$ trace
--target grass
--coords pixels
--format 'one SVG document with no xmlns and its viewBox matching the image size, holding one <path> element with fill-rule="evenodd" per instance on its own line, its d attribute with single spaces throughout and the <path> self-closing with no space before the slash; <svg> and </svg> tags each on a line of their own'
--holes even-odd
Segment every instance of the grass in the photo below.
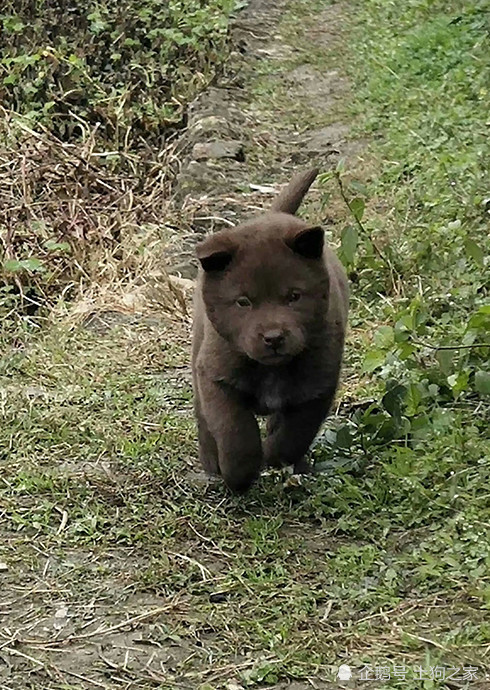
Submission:
<svg viewBox="0 0 490 690">
<path fill-rule="evenodd" d="M 329 3 L 292 4 L 281 22 L 282 41 L 293 49 L 293 57 L 277 58 L 250 83 L 251 103 L 263 127 L 292 131 L 287 112 L 272 120 L 267 94 L 282 92 L 281 73 L 303 61 L 314 68 L 350 74 L 351 95 L 326 112 L 319 101 L 314 126 L 324 126 L 350 109 L 356 132 L 371 141 L 355 171 L 343 167 L 324 176 L 321 199 L 335 223 L 332 232 L 352 278 L 353 305 L 344 384 L 338 413 L 317 443 L 313 455 L 325 470 L 315 478 L 293 479 L 286 473 L 270 473 L 246 497 L 230 497 L 220 484 L 205 484 L 196 468 L 196 445 L 188 367 L 189 324 L 164 317 L 134 318 L 121 314 L 110 328 L 66 318 L 12 315 L 1 331 L 0 382 L 0 515 L 1 610 L 5 620 L 0 641 L 0 683 L 10 689 L 104 687 L 222 689 L 296 686 L 340 687 L 335 678 L 340 663 L 372 667 L 370 688 L 479 689 L 487 688 L 490 590 L 488 399 L 485 395 L 488 349 L 476 346 L 488 341 L 485 280 L 488 263 L 484 173 L 486 112 L 481 92 L 489 62 L 484 46 L 487 14 L 483 3 L 415 1 L 401 7 L 373 0 L 344 7 L 339 24 L 350 22 L 342 35 L 350 60 L 344 65 L 334 50 L 310 50 L 311 37 Z M 459 667 L 458 681 L 443 679 L 441 668 Z M 407 679 L 393 674 L 393 666 L 406 667 Z M 382 678 L 381 668 L 391 669 L 391 679 Z M 425 670 L 423 680 L 417 679 L 416 666 Z M 437 349 L 465 344 L 465 350 Z"/>
</svg>

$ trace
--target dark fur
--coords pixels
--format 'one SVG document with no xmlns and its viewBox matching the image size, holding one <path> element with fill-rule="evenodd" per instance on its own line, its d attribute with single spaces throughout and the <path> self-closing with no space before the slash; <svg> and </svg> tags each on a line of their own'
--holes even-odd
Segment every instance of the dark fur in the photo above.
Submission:
<svg viewBox="0 0 490 690">
<path fill-rule="evenodd" d="M 205 240 L 196 248 L 201 267 L 196 293 L 193 338 L 193 381 L 201 463 L 208 473 L 221 474 L 230 489 L 240 492 L 248 489 L 265 465 L 279 467 L 293 464 L 295 472 L 309 471 L 304 457 L 329 410 L 338 384 L 343 348 L 348 305 L 347 279 L 339 261 L 323 243 L 324 236 L 321 228 L 312 228 L 293 215 L 318 172 L 313 170 L 297 176 L 279 196 L 271 212 L 233 229 L 218 232 Z M 267 436 L 262 444 L 256 414 L 268 415 Z"/>
</svg>

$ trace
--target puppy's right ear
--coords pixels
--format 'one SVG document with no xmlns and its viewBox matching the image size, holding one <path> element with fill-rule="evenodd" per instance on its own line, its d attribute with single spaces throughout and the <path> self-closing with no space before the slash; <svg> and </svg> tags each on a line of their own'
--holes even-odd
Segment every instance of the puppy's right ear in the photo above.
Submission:
<svg viewBox="0 0 490 690">
<path fill-rule="evenodd" d="M 196 251 L 197 257 L 203 269 L 207 273 L 218 273 L 224 271 L 233 259 L 236 247 L 228 234 L 222 233 L 216 233 L 197 245 Z"/>
<path fill-rule="evenodd" d="M 291 238 L 286 242 L 294 252 L 308 259 L 320 259 L 323 253 L 324 239 L 324 232 L 322 228 L 318 226 L 319 227 L 312 227 L 296 231 L 292 238 Z"/>
</svg>

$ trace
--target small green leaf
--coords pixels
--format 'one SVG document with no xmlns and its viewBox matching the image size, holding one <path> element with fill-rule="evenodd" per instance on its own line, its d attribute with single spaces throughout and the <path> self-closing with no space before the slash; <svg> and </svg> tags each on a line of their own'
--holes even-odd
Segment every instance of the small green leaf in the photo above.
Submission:
<svg viewBox="0 0 490 690">
<path fill-rule="evenodd" d="M 357 229 L 353 226 L 348 226 L 342 231 L 341 240 L 341 247 L 345 258 L 348 263 L 353 263 L 355 258 L 355 254 L 358 242 L 358 236 Z"/>
<path fill-rule="evenodd" d="M 478 334 L 477 330 L 467 330 L 463 336 L 462 345 L 466 346 L 471 345 L 473 345 L 477 339 L 478 335 Z"/>
<path fill-rule="evenodd" d="M 438 395 L 440 390 L 439 386 L 436 384 L 432 384 L 428 385 L 427 390 L 430 396 L 435 399 Z"/>
<path fill-rule="evenodd" d="M 454 396 L 457 397 L 464 391 L 467 389 L 468 382 L 469 378 L 469 371 L 460 371 L 457 373 L 452 375 L 447 378 L 448 383 L 452 390 Z"/>
<path fill-rule="evenodd" d="M 332 171 L 327 171 L 329 172 L 322 173 L 319 177 L 319 182 L 323 185 L 327 183 L 335 177 L 335 173 Z"/>
<path fill-rule="evenodd" d="M 48 101 L 44 104 L 43 108 L 43 112 L 45 113 L 48 113 L 56 104 L 55 105 L 55 101 Z"/>
<path fill-rule="evenodd" d="M 3 265 L 5 271 L 14 273 L 19 272 L 25 271 L 34 272 L 41 272 L 45 271 L 43 264 L 39 259 L 35 258 L 29 258 L 31 259 L 16 260 L 14 259 L 5 261 Z"/>
<path fill-rule="evenodd" d="M 423 439 L 432 432 L 432 419 L 428 415 L 419 412 L 417 416 L 411 418 L 410 423 L 410 432 L 413 439 L 421 440 Z"/>
<path fill-rule="evenodd" d="M 473 259 L 478 266 L 482 267 L 484 264 L 484 252 L 480 247 L 475 241 L 471 239 L 467 239 L 464 246 L 467 254 Z"/>
<path fill-rule="evenodd" d="M 397 384 L 389 389 L 383 397 L 382 402 L 384 407 L 389 414 L 396 419 L 400 419 L 401 415 L 403 404 L 406 393 L 406 387 L 400 384 Z"/>
<path fill-rule="evenodd" d="M 460 228 L 461 226 L 461 222 L 459 219 L 455 219 L 457 220 L 451 221 L 447 224 L 447 228 L 450 230 L 456 230 Z"/>
<path fill-rule="evenodd" d="M 2 83 L 6 85 L 14 84 L 18 82 L 20 79 L 20 75 L 12 71 L 11 74 L 4 78 Z"/>
<path fill-rule="evenodd" d="M 357 180 L 352 180 L 351 182 L 350 180 L 348 187 L 349 191 L 350 191 L 361 196 L 367 197 L 368 193 L 367 186 Z"/>
<path fill-rule="evenodd" d="M 374 341 L 375 345 L 379 348 L 388 348 L 394 344 L 394 331 L 391 326 L 383 325 L 377 330 L 374 335 Z"/>
<path fill-rule="evenodd" d="M 366 355 L 362 367 L 362 371 L 365 373 L 370 373 L 374 371 L 385 363 L 386 353 L 382 350 L 370 350 Z"/>
<path fill-rule="evenodd" d="M 453 366 L 454 354 L 455 354 L 453 350 L 445 350 L 441 349 L 436 351 L 436 358 L 439 364 L 441 370 L 443 374 L 447 376 L 452 370 Z"/>
<path fill-rule="evenodd" d="M 344 158 L 340 158 L 337 164 L 335 171 L 338 174 L 340 174 L 345 171 L 345 160 Z"/>
<path fill-rule="evenodd" d="M 341 448 L 345 448 L 346 449 L 351 447 L 353 439 L 350 431 L 348 425 L 343 425 L 337 430 L 336 439 L 336 445 Z"/>
<path fill-rule="evenodd" d="M 475 390 L 483 395 L 490 395 L 490 371 L 478 370 L 475 374 Z"/>
<path fill-rule="evenodd" d="M 53 240 L 47 240 L 44 244 L 45 248 L 49 251 L 69 251 L 70 247 L 69 243 L 65 242 L 57 242 Z"/>
<path fill-rule="evenodd" d="M 3 26 L 5 33 L 18 33 L 22 32 L 25 27 L 25 25 L 22 20 L 18 17 L 13 15 L 9 16 L 4 15 L 2 18 Z"/>
<path fill-rule="evenodd" d="M 356 197 L 349 203 L 349 207 L 354 217 L 359 221 L 361 221 L 364 214 L 365 204 L 364 200 L 360 197 Z"/>
<path fill-rule="evenodd" d="M 400 360 L 406 360 L 416 351 L 416 347 L 409 343 L 405 341 L 398 344 L 397 347 L 397 354 Z"/>
<path fill-rule="evenodd" d="M 76 66 L 80 66 L 82 64 L 82 60 L 75 54 L 70 54 L 68 58 L 68 62 Z"/>
<path fill-rule="evenodd" d="M 395 324 L 394 330 L 395 336 L 395 340 L 398 344 L 407 340 L 408 340 L 410 332 L 412 331 L 412 318 L 410 314 L 404 314 Z"/>
<path fill-rule="evenodd" d="M 415 383 L 411 383 L 408 387 L 406 398 L 406 406 L 407 404 L 406 412 L 407 416 L 414 416 L 418 411 L 419 406 L 422 400 L 422 397 L 420 389 Z"/>
<path fill-rule="evenodd" d="M 40 272 L 44 270 L 44 267 L 42 261 L 36 258 L 26 259 L 21 261 L 22 267 L 26 270 L 33 272 Z"/>
<path fill-rule="evenodd" d="M 20 261 L 11 259 L 12 260 L 7 260 L 3 263 L 3 267 L 6 272 L 10 272 L 13 273 L 22 271 L 23 269 L 22 265 Z"/>
<path fill-rule="evenodd" d="M 490 305 L 482 305 L 470 318 L 467 326 L 467 330 L 477 330 L 481 329 L 486 330 L 490 330 Z"/>
</svg>

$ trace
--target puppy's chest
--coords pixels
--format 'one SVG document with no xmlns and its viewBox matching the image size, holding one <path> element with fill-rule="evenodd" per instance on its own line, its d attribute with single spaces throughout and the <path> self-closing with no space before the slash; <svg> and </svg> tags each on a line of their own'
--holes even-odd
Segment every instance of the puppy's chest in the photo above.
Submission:
<svg viewBox="0 0 490 690">
<path fill-rule="evenodd" d="M 245 368 L 240 371 L 235 371 L 233 377 L 227 380 L 227 384 L 243 395 L 243 402 L 253 410 L 255 414 L 266 415 L 299 405 L 306 401 L 320 396 L 325 389 L 329 387 L 328 377 L 316 361 L 308 362 L 309 366 L 298 366 L 297 361 L 293 366 L 277 367 L 269 369 L 263 367 L 255 368 Z"/>
<path fill-rule="evenodd" d="M 257 382 L 256 390 L 253 393 L 255 400 L 256 413 L 261 414 L 269 414 L 278 411 L 291 403 L 291 390 L 290 382 L 287 376 L 280 376 L 272 372 L 262 377 Z"/>
</svg>

